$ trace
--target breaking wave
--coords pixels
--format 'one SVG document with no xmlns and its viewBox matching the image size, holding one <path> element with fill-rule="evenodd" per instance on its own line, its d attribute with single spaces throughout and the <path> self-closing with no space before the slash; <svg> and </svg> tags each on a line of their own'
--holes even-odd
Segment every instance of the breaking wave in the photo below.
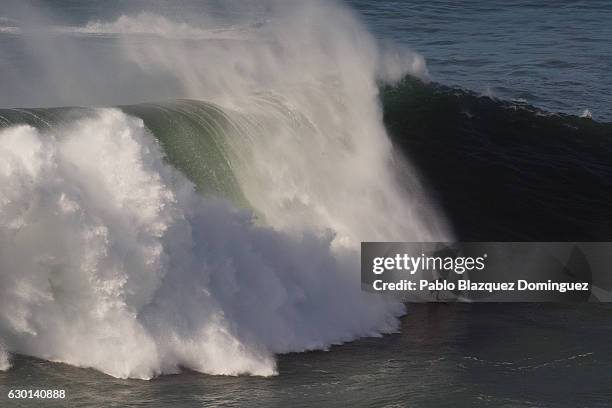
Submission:
<svg viewBox="0 0 612 408">
<path fill-rule="evenodd" d="M 0 150 L 4 159 L 0 170 L 0 211 L 1 309 L 0 329 L 9 350 L 85 367 L 92 367 L 117 377 L 149 378 L 160 373 L 176 372 L 181 366 L 212 374 L 274 374 L 275 368 L 272 354 L 321 348 L 357 337 L 395 330 L 403 306 L 362 294 L 358 277 L 358 258 L 355 253 L 331 251 L 331 236 L 321 236 L 312 231 L 291 234 L 253 225 L 249 213 L 234 209 L 225 202 L 205 198 L 193 192 L 193 186 L 167 164 L 153 139 L 147 135 L 142 122 L 115 110 L 101 110 L 93 116 L 44 134 L 29 126 L 10 127 L 0 133 Z"/>
<path fill-rule="evenodd" d="M 44 100 L 93 106 L 107 90 L 117 105 L 133 98 L 166 101 L 104 108 L 0 109 L 0 306 L 0 339 L 10 352 L 96 369 L 117 377 L 149 378 L 187 368 L 206 373 L 271 375 L 276 372 L 274 354 L 315 349 L 396 330 L 404 305 L 360 292 L 358 242 L 368 240 L 441 240 L 450 236 L 444 223 L 431 205 L 410 165 L 395 153 L 384 129 L 378 95 L 379 81 L 393 81 L 408 73 L 426 77 L 425 61 L 414 53 L 380 49 L 349 11 L 328 3 L 306 2 L 287 7 L 275 4 L 269 23 L 249 26 L 248 41 L 210 41 L 189 24 L 149 14 L 85 24 L 80 32 L 113 33 L 112 52 L 105 50 L 104 66 L 92 71 L 79 54 L 39 55 L 48 71 Z M 70 43 L 87 55 L 88 49 L 68 39 L 52 38 Z M 111 76 L 135 79 L 115 82 Z"/>
</svg>

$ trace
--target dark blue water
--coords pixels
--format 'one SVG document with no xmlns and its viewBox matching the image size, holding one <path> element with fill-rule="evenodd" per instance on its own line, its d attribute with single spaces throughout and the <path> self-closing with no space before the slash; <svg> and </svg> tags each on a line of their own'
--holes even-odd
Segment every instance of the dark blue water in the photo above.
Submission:
<svg viewBox="0 0 612 408">
<path fill-rule="evenodd" d="M 558 111 L 578 115 L 589 108 L 594 118 L 603 121 L 612 121 L 612 2 L 605 0 L 581 1 L 558 0 L 552 1 L 525 1 L 433 0 L 391 1 L 349 0 L 379 37 L 407 45 L 425 56 L 433 79 L 449 85 L 455 85 L 500 98 L 521 100 L 554 112 Z"/>
</svg>

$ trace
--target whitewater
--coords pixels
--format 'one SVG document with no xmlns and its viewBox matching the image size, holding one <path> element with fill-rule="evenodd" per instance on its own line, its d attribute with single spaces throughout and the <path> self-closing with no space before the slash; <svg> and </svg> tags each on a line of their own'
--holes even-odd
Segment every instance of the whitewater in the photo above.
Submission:
<svg viewBox="0 0 612 408">
<path fill-rule="evenodd" d="M 47 69 L 39 104 L 55 101 L 54 106 L 116 106 L 111 108 L 0 109 L 0 370 L 10 369 L 10 354 L 21 354 L 98 370 L 115 377 L 147 379 L 185 369 L 221 375 L 276 375 L 275 354 L 320 349 L 359 338 L 396 331 L 405 306 L 395 301 L 362 292 L 359 274 L 359 242 L 447 240 L 450 234 L 409 163 L 393 149 L 384 129 L 378 95 L 379 83 L 396 81 L 408 73 L 426 79 L 427 71 L 423 57 L 402 49 L 380 47 L 349 10 L 331 2 L 267 2 L 266 19 L 249 17 L 231 24 L 209 17 L 197 25 L 146 12 L 74 27 L 52 25 L 28 34 L 26 26 L 17 30 Z M 98 71 L 78 52 L 82 36 L 108 36 L 116 46 Z M 45 51 L 49 42 L 76 47 L 55 47 L 57 55 Z M 64 80 L 70 71 L 70 87 Z"/>
</svg>

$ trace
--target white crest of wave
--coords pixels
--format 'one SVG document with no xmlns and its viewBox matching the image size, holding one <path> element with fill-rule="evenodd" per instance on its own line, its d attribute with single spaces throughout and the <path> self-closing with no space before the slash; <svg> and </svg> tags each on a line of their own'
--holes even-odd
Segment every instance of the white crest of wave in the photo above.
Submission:
<svg viewBox="0 0 612 408">
<path fill-rule="evenodd" d="M 0 130 L 0 339 L 9 351 L 100 370 L 116 377 L 150 378 L 158 374 L 177 372 L 182 366 L 210 374 L 248 374 L 267 375 L 275 374 L 274 353 L 320 348 L 359 337 L 395 330 L 403 305 L 361 292 L 357 252 L 331 251 L 330 239 L 306 230 L 291 234 L 253 225 L 250 213 L 232 209 L 227 203 L 207 200 L 193 192 L 193 186 L 166 164 L 157 146 L 140 121 L 115 110 L 101 110 L 92 116 L 44 133 L 26 125 Z"/>
<path fill-rule="evenodd" d="M 580 117 L 588 119 L 592 119 L 593 115 L 591 111 L 588 109 L 584 109 L 581 114 Z"/>
</svg>

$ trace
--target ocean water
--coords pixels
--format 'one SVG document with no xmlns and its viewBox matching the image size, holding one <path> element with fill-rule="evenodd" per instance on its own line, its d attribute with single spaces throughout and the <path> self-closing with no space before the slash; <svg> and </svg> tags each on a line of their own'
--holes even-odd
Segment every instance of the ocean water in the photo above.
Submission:
<svg viewBox="0 0 612 408">
<path fill-rule="evenodd" d="M 380 41 L 395 45 L 400 44 L 416 51 L 425 57 L 431 78 L 446 85 L 462 87 L 485 95 L 510 100 L 524 101 L 549 111 L 579 115 L 588 109 L 598 121 L 612 122 L 612 57 L 610 49 L 612 6 L 607 0 L 579 1 L 561 0 L 547 3 L 466 0 L 459 2 L 441 0 L 427 1 L 386 1 L 348 0 L 349 4 Z M 136 14 L 143 10 L 168 16 L 179 16 L 184 20 L 199 20 L 202 2 L 184 0 L 177 2 L 132 0 L 128 2 L 110 0 L 101 5 L 91 1 L 61 0 L 32 0 L 32 4 L 45 15 L 50 13 L 59 25 L 79 26 L 91 21 L 112 21 L 124 14 Z M 32 70 L 30 77 L 37 82 L 36 65 L 27 60 L 27 49 L 9 44 L 13 41 L 5 36 L 1 39 L 7 46 L 3 47 L 2 68 L 4 77 L 12 70 Z M 10 93 L 13 84 L 7 81 L 0 96 L 0 106 L 30 106 L 41 101 L 40 90 L 22 89 Z M 238 20 L 244 10 L 235 6 L 240 0 L 225 2 L 207 1 L 207 15 L 222 16 L 227 20 Z M 9 34 L 20 14 L 18 8 L 5 7 L 5 21 L 0 20 L 0 33 Z M 248 11 L 256 24 L 266 21 L 266 4 L 250 6 Z M 117 103 L 102 90 L 97 89 L 100 103 Z M 52 99 L 43 98 L 44 105 L 55 106 Z M 10 5 L 19 1 L 5 0 Z M 123 102 L 143 102 L 137 99 Z"/>
<path fill-rule="evenodd" d="M 65 388 L 69 396 L 68 403 L 44 403 L 50 406 L 108 406 L 249 407 L 323 406 L 328 407 L 454 407 L 459 406 L 482 407 L 607 407 L 612 396 L 608 375 L 611 361 L 607 339 L 612 333 L 610 326 L 601 324 L 609 319 L 610 308 L 596 305 L 569 305 L 484 304 L 468 305 L 423 304 L 410 306 L 402 324 L 402 334 L 394 334 L 379 338 L 366 338 L 329 350 L 279 356 L 279 375 L 268 378 L 212 376 L 191 372 L 160 377 L 151 381 L 121 380 L 106 376 L 98 372 L 19 356 L 12 371 L 0 374 L 3 391 L 10 388 L 46 386 Z M 37 406 L 40 402 L 22 402 L 7 406 Z"/>
<path fill-rule="evenodd" d="M 334 2 L 150 1 L 4 0 L 0 14 L 0 406 L 286 406 L 427 407 L 452 406 L 533 407 L 609 406 L 612 399 L 609 305 L 495 304 L 448 304 L 406 305 L 360 292 L 358 243 L 363 240 L 611 241 L 612 237 L 612 147 L 610 5 L 606 2 L 556 2 L 548 6 L 517 2 L 424 2 L 368 1 Z M 10 389 L 64 389 L 65 401 L 8 400 Z M 587 108 L 593 118 L 580 117 Z"/>
<path fill-rule="evenodd" d="M 612 122 L 612 78 L 609 74 L 612 70 L 611 40 L 612 36 L 612 4 L 607 1 L 555 1 L 549 2 L 468 0 L 459 2 L 441 0 L 427 1 L 386 1 L 350 0 L 352 4 L 366 20 L 379 37 L 409 46 L 426 57 L 429 71 L 434 79 L 445 84 L 458 86 L 497 98 L 521 101 L 555 112 L 579 115 L 587 109 L 600 121 Z"/>
</svg>

